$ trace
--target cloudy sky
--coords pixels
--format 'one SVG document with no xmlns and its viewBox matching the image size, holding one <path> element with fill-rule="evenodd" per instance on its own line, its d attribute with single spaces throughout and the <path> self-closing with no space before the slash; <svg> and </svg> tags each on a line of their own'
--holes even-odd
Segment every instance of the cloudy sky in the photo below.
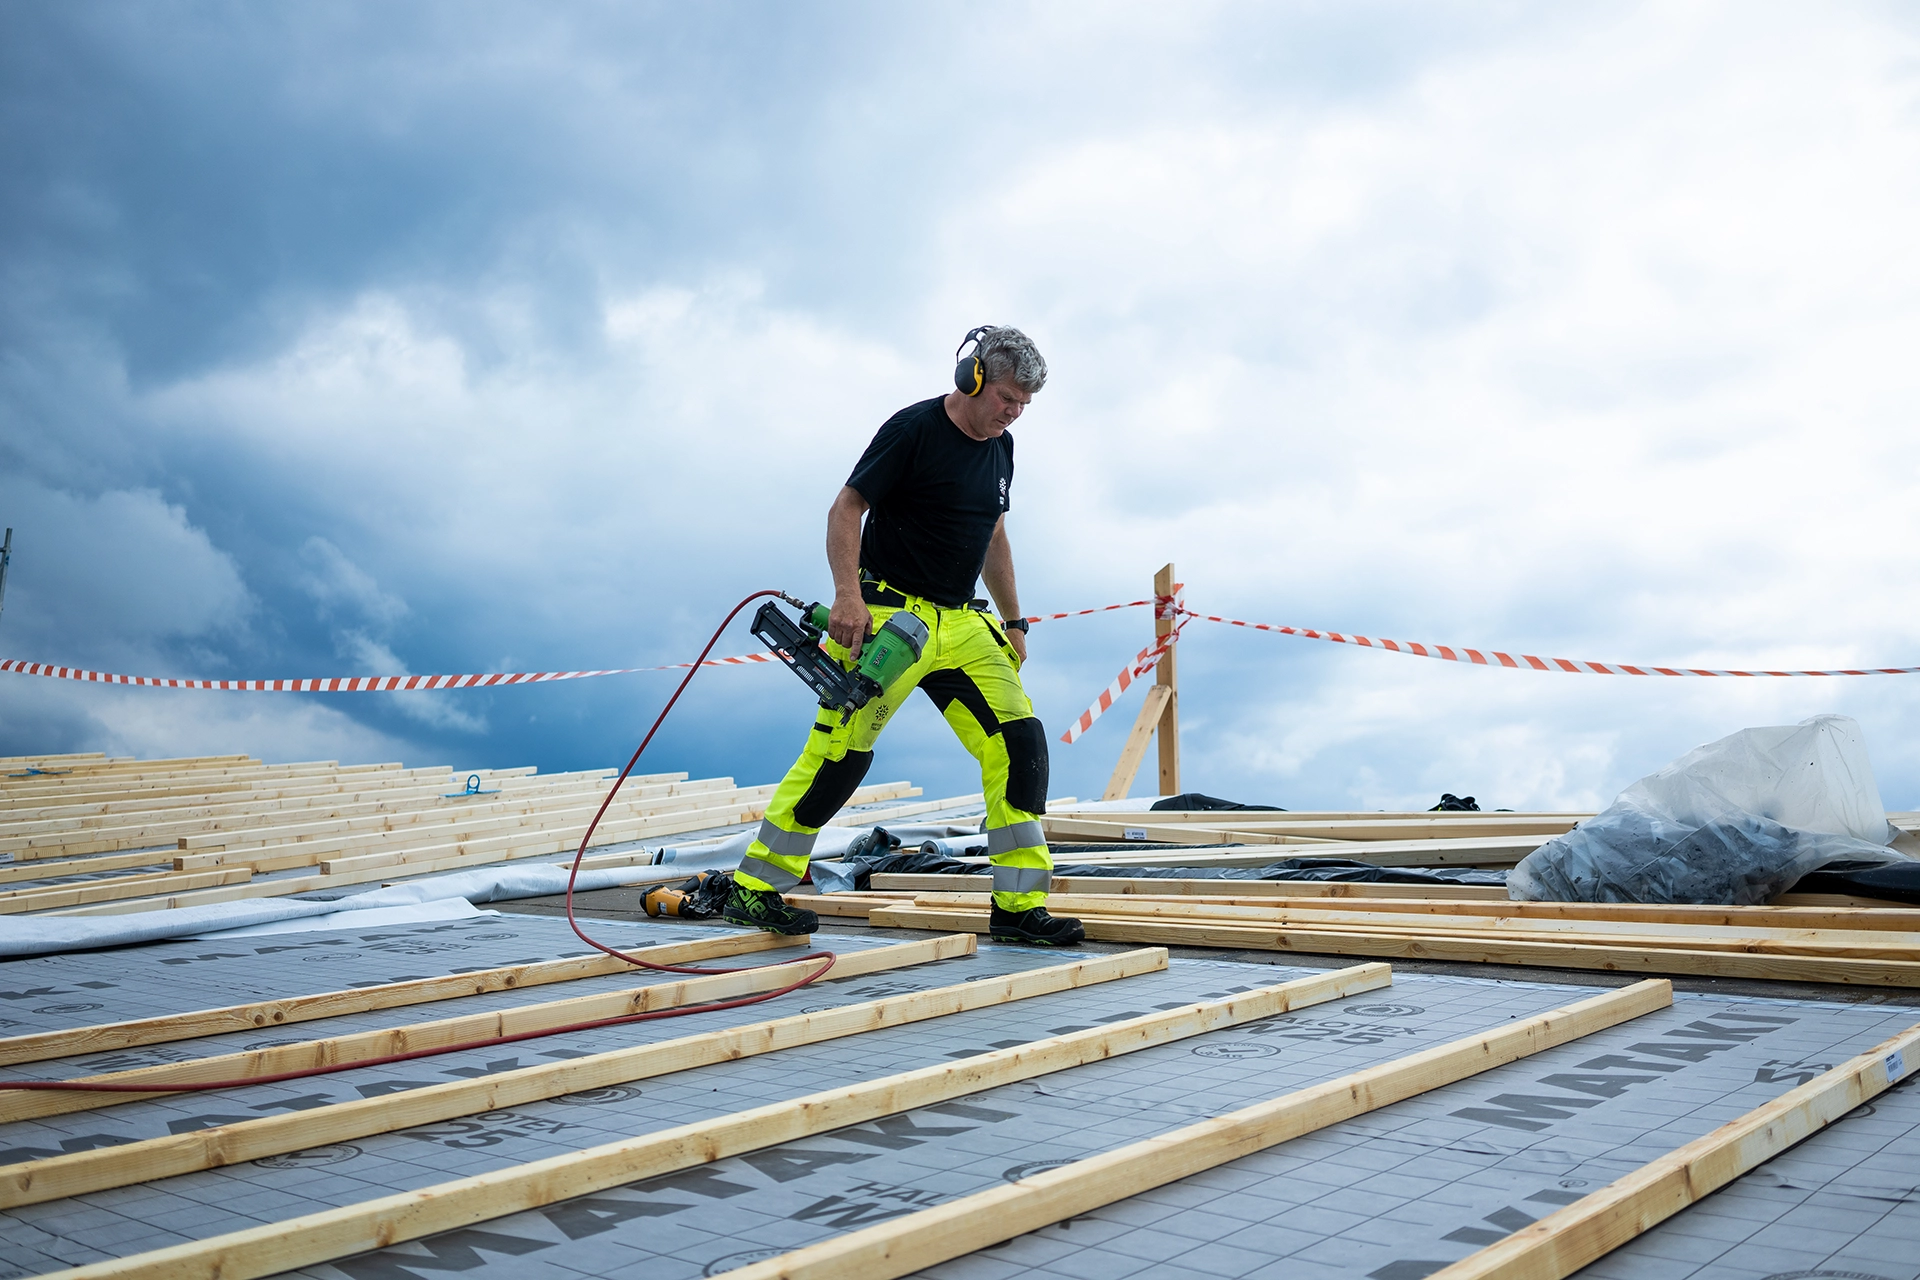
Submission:
<svg viewBox="0 0 1920 1280">
<path fill-rule="evenodd" d="M 66 3 L 0 0 L 0 523 L 15 528 L 0 655 L 136 674 L 243 677 L 590 668 L 683 661 L 737 598 L 762 586 L 825 595 L 824 511 L 873 430 L 898 406 L 941 391 L 959 335 L 978 322 L 1020 324 L 1051 360 L 1053 379 L 1021 423 L 1011 531 L 1029 612 L 1136 599 L 1170 559 L 1201 610 L 1260 621 L 1589 659 L 1713 666 L 1918 665 L 1920 281 L 1920 20 L 1898 5 L 1208 4 Z M 1186 785 L 1291 807 L 1426 807 L 1445 789 L 1505 807 L 1597 806 L 1638 775 L 1731 730 L 1839 710 L 1862 720 L 1888 805 L 1920 808 L 1920 676 L 1837 680 L 1650 680 L 1490 671 L 1194 623 L 1181 646 Z M 563 768 L 619 764 L 671 688 L 666 674 L 511 690 L 402 696 L 151 692 L 0 675 L 0 754 L 67 750 Z M 790 674 L 765 667 L 704 673 L 655 747 L 650 768 L 773 780 L 802 740 L 809 700 Z M 1043 720 L 1062 730 L 1147 638 L 1139 610 L 1035 627 L 1027 681 Z M 873 774 L 953 795 L 979 783 L 924 699 L 884 738 Z M 1137 703 L 1132 699 L 1054 759 L 1055 795 L 1098 795 Z"/>
</svg>

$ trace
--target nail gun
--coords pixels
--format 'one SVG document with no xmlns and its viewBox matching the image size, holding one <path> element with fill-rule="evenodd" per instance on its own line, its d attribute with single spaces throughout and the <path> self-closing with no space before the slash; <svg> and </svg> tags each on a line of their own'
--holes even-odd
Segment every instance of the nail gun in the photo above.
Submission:
<svg viewBox="0 0 1920 1280">
<path fill-rule="evenodd" d="M 801 611 L 797 623 L 769 599 L 755 614 L 751 630 L 816 693 L 822 707 L 842 711 L 842 721 L 890 688 L 922 655 L 929 633 L 924 622 L 905 608 L 895 613 L 863 645 L 858 659 L 850 669 L 819 646 L 832 611 L 824 603 L 802 604 L 798 599 L 782 594 L 780 598 Z"/>
</svg>

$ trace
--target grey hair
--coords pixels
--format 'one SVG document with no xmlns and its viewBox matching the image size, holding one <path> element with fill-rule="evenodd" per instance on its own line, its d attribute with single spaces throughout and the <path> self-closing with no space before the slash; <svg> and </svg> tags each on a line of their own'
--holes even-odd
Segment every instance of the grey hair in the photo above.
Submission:
<svg viewBox="0 0 1920 1280">
<path fill-rule="evenodd" d="M 1045 386 L 1049 368 L 1032 340 L 1022 330 L 1009 326 L 995 326 L 981 337 L 975 354 L 983 364 L 985 382 L 1010 380 L 1029 396 L 1037 393 Z"/>
</svg>

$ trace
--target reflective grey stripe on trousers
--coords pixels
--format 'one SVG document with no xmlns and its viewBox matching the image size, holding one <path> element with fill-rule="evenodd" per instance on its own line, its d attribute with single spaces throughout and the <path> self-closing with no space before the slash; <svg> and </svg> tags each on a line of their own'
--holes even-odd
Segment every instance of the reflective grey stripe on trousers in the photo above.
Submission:
<svg viewBox="0 0 1920 1280">
<path fill-rule="evenodd" d="M 784 892 L 801 884 L 801 877 L 754 856 L 746 856 L 739 862 L 738 871 L 754 876 L 766 883 L 776 892 Z"/>
<path fill-rule="evenodd" d="M 992 881 L 993 892 L 999 893 L 1047 892 L 1050 888 L 1051 874 L 1050 869 L 1006 866 L 994 866 Z"/>
<path fill-rule="evenodd" d="M 794 857 L 810 857 L 817 838 L 816 834 L 785 831 L 764 818 L 755 837 L 773 854 Z"/>
<path fill-rule="evenodd" d="M 987 848 L 989 857 L 1028 847 L 1044 847 L 1047 843 L 1041 823 L 1036 820 L 1030 820 L 1003 827 L 989 829 L 986 833 L 988 842 Z"/>
</svg>

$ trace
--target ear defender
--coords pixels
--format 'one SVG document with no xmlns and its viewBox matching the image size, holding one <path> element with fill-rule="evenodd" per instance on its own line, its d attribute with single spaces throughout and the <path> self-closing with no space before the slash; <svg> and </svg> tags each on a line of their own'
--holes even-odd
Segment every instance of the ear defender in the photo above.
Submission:
<svg viewBox="0 0 1920 1280">
<path fill-rule="evenodd" d="M 969 397 L 977 396 L 984 387 L 984 366 L 978 355 L 980 341 L 997 327 L 989 325 L 971 329 L 956 350 L 957 365 L 955 369 L 954 380 L 957 390 Z M 972 343 L 975 351 L 963 358 L 959 358 L 959 353 Z"/>
</svg>

